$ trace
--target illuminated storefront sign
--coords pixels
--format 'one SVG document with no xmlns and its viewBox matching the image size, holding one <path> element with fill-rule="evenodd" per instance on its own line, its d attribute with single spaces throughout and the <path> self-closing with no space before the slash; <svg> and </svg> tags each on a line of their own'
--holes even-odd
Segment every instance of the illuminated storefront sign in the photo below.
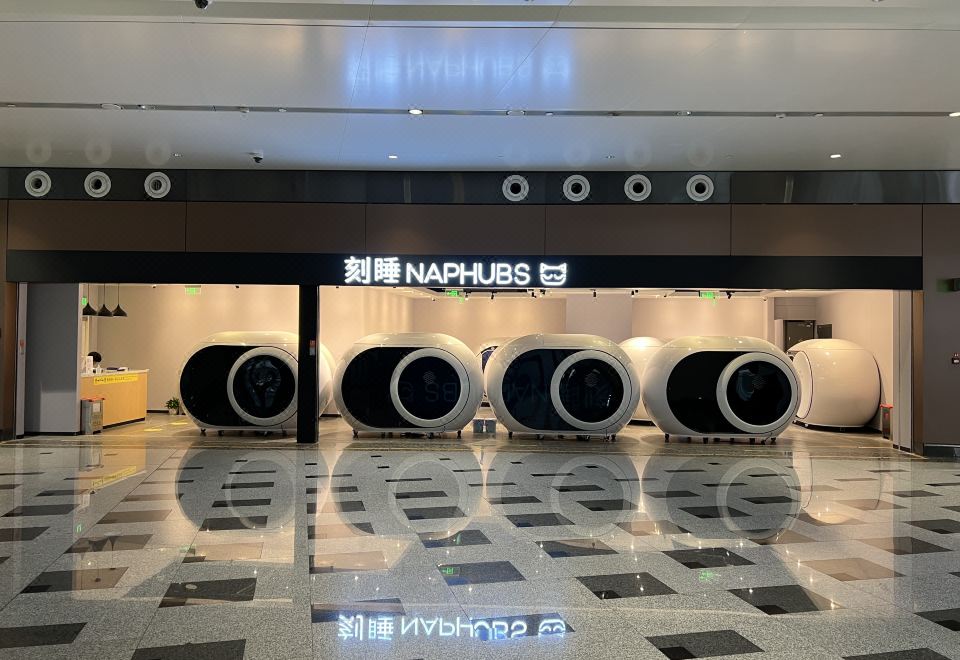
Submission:
<svg viewBox="0 0 960 660">
<path fill-rule="evenodd" d="M 425 286 L 496 287 L 559 287 L 567 283 L 567 263 L 552 264 L 544 262 L 484 262 L 403 260 L 397 256 L 377 257 L 351 257 L 344 259 L 344 284 Z"/>
<path fill-rule="evenodd" d="M 339 614 L 338 623 L 338 637 L 343 640 L 388 641 L 404 637 L 470 638 L 482 641 L 505 640 L 529 636 L 561 635 L 573 631 L 559 615 L 554 614 L 495 619 L 473 620 L 457 617 L 453 618 L 386 615 L 382 614 L 366 616 L 360 613 Z"/>
</svg>

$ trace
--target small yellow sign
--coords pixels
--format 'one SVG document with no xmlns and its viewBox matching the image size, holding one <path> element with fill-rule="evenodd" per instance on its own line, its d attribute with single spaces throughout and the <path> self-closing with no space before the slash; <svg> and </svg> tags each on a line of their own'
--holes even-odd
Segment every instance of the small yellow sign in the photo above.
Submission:
<svg viewBox="0 0 960 660">
<path fill-rule="evenodd" d="M 139 374 L 129 374 L 122 373 L 118 374 L 95 376 L 93 381 L 95 385 L 99 385 L 134 382 L 139 381 Z"/>
</svg>

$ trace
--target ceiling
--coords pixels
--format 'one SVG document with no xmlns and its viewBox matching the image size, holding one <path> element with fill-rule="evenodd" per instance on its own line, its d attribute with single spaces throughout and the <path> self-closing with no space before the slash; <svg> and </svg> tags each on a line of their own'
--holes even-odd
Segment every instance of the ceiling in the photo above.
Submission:
<svg viewBox="0 0 960 660">
<path fill-rule="evenodd" d="M 0 166 L 255 168 L 249 152 L 263 151 L 265 168 L 727 170 L 784 169 L 960 169 L 960 119 L 947 116 L 960 109 L 960 2 L 953 0 L 419 0 L 345 2 L 217 0 L 203 13 L 189 0 L 3 0 L 0 13 Z M 123 109 L 101 109 L 101 104 L 119 104 Z"/>
</svg>

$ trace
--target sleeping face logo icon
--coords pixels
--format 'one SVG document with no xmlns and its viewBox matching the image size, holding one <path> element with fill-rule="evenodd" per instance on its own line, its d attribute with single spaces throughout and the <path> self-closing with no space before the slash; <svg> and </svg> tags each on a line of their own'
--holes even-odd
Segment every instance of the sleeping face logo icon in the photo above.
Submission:
<svg viewBox="0 0 960 660">
<path fill-rule="evenodd" d="M 567 277 L 567 264 L 551 265 L 540 263 L 540 281 L 543 286 L 561 286 L 565 284 Z"/>
<path fill-rule="evenodd" d="M 564 634 L 566 631 L 566 624 L 561 618 L 545 618 L 540 623 L 538 627 L 538 635 Z"/>
</svg>

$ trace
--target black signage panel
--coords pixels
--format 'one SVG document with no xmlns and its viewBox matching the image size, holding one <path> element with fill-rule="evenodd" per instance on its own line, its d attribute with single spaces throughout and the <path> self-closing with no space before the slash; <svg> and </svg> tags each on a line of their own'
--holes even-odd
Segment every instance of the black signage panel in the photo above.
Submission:
<svg viewBox="0 0 960 660">
<path fill-rule="evenodd" d="M 70 282 L 277 284 L 362 286 L 399 286 L 477 289 L 517 288 L 532 289 L 569 288 L 653 288 L 805 289 L 891 289 L 914 290 L 922 288 L 922 261 L 920 257 L 820 256 L 657 256 L 479 257 L 244 253 L 102 252 L 10 250 L 7 256 L 7 281 Z"/>
</svg>

